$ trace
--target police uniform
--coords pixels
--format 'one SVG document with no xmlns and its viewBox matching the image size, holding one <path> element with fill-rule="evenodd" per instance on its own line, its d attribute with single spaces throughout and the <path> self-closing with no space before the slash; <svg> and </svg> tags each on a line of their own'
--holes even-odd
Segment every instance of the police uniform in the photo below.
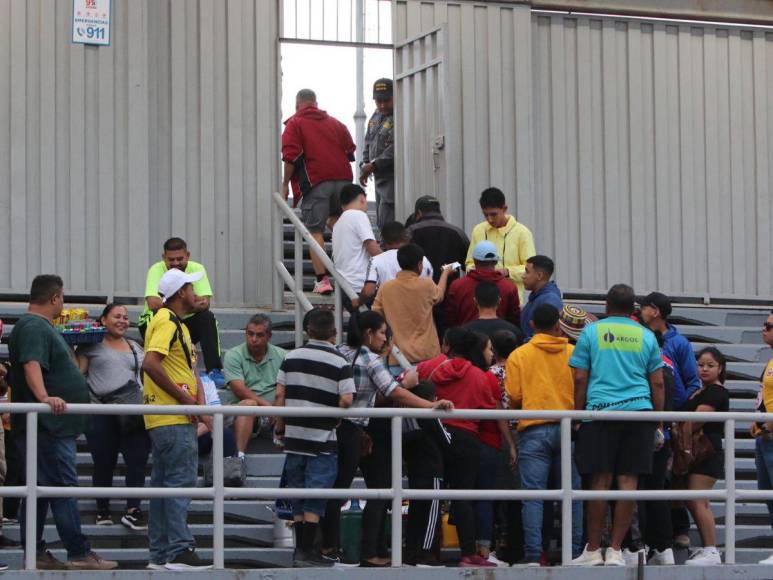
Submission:
<svg viewBox="0 0 773 580">
<path fill-rule="evenodd" d="M 362 164 L 372 163 L 377 205 L 377 222 L 379 229 L 387 223 L 395 219 L 394 149 L 394 122 L 393 113 L 383 114 L 377 110 L 370 119 L 365 137 Z M 391 79 L 380 79 L 374 84 L 373 99 L 388 99 L 393 97 L 393 85 Z"/>
</svg>

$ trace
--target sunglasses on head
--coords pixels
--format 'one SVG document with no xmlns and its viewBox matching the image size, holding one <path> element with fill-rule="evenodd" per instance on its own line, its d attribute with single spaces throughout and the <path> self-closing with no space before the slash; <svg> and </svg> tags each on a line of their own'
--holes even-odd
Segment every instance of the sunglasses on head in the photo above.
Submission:
<svg viewBox="0 0 773 580">
<path fill-rule="evenodd" d="M 763 328 L 766 332 L 767 331 L 773 330 L 773 323 L 766 322 L 763 324 Z"/>
</svg>

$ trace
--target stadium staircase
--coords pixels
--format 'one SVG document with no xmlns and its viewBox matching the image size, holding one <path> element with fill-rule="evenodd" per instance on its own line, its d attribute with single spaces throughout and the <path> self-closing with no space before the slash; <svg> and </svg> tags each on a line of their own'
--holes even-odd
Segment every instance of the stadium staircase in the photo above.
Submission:
<svg viewBox="0 0 773 580">
<path fill-rule="evenodd" d="M 678 329 L 691 340 L 696 350 L 710 344 L 719 347 L 730 359 L 727 387 L 731 394 L 731 410 L 753 411 L 758 390 L 758 379 L 772 353 L 762 342 L 760 328 L 770 309 L 759 306 L 716 307 L 677 305 L 673 314 Z M 226 500 L 225 557 L 228 568 L 261 568 L 284 567 L 291 565 L 292 549 L 274 545 L 273 501 L 234 501 Z M 125 503 L 121 500 L 113 500 L 112 507 L 115 524 L 111 526 L 95 526 L 96 505 L 94 500 L 81 500 L 80 504 L 85 533 L 102 556 L 120 561 L 122 568 L 143 568 L 147 562 L 147 533 L 128 530 L 119 523 Z M 737 563 L 755 563 L 773 550 L 773 539 L 764 502 L 738 502 L 737 507 Z M 252 439 L 248 452 L 248 487 L 278 487 L 283 457 L 272 445 L 268 434 L 263 433 Z M 748 433 L 750 425 L 738 423 L 736 437 L 737 453 L 736 478 L 738 487 L 756 489 L 753 449 L 754 443 Z M 211 558 L 212 536 L 212 501 L 194 500 L 191 507 L 190 523 L 202 557 Z M 245 322 L 256 309 L 215 309 L 221 331 L 222 349 L 234 347 L 242 341 Z M 272 317 L 275 327 L 273 338 L 275 344 L 291 348 L 293 339 L 293 314 L 289 304 L 285 310 L 278 312 L 264 311 Z M 14 323 L 27 307 L 21 302 L 0 302 L 0 316 L 5 324 L 5 334 L 0 349 L 0 359 L 7 359 L 7 340 Z M 91 486 L 92 460 L 83 440 L 78 447 L 78 470 L 81 486 Z M 44 533 L 57 557 L 66 557 L 50 517 Z M 0 558 L 16 570 L 22 567 L 23 554 L 20 549 L 0 550 Z M 719 542 L 723 542 L 724 504 L 715 502 L 712 506 L 717 519 Z M 285 228 L 285 245 L 288 269 L 292 270 L 292 230 Z M 577 297 L 573 301 L 598 314 L 603 310 L 602 304 Z M 11 538 L 19 540 L 19 525 L 13 524 L 4 526 L 4 533 Z M 114 485 L 123 485 L 123 463 L 119 461 Z M 306 284 L 309 289 L 314 281 L 307 258 L 304 269 L 309 273 Z M 101 310 L 101 305 L 84 305 L 95 317 Z M 130 306 L 131 317 L 135 322 L 140 311 L 139 306 Z M 692 535 L 693 545 L 699 545 L 699 539 L 693 525 Z M 363 484 L 359 478 L 354 485 L 362 488 Z M 130 331 L 138 339 L 136 327 Z M 147 501 L 141 506 L 147 512 Z M 328 298 L 315 302 L 329 302 Z"/>
</svg>

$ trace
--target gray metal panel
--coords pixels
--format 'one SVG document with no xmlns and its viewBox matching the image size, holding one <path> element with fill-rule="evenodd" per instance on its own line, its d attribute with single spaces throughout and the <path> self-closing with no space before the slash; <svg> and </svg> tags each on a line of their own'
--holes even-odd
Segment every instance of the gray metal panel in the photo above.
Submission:
<svg viewBox="0 0 773 580">
<path fill-rule="evenodd" d="M 187 239 L 194 258 L 207 265 L 218 304 L 267 304 L 270 300 L 270 194 L 279 183 L 278 20 L 278 0 L 113 0 L 113 41 L 110 47 L 75 46 L 70 41 L 71 2 L 51 0 L 0 0 L 0 271 L 4 272 L 0 291 L 26 292 L 33 276 L 44 271 L 62 274 L 68 291 L 101 294 L 142 295 L 147 268 L 161 253 L 161 242 L 175 234 Z"/>
<path fill-rule="evenodd" d="M 481 219 L 476 197 L 486 185 L 502 186 L 513 214 L 534 231 L 538 251 L 556 257 L 558 281 L 563 288 L 602 291 L 615 282 L 633 283 L 642 292 L 656 289 L 677 294 L 719 297 L 769 297 L 772 278 L 770 175 L 773 91 L 773 34 L 762 29 L 604 17 L 531 13 L 528 6 L 503 2 L 396 0 L 394 28 L 397 42 L 443 23 L 448 28 L 446 156 L 448 164 L 447 216 L 468 231 Z"/>
</svg>

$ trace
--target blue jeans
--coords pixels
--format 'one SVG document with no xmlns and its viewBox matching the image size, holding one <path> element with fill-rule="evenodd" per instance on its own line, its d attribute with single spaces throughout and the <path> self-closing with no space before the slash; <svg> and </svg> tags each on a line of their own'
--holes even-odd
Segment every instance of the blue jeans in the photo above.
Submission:
<svg viewBox="0 0 773 580">
<path fill-rule="evenodd" d="M 91 550 L 88 540 L 82 533 L 78 499 L 70 497 L 39 499 L 37 503 L 37 552 L 43 552 L 46 547 L 43 534 L 46 517 L 50 506 L 59 536 L 66 549 L 70 560 L 84 556 Z M 49 436 L 46 431 L 38 430 L 37 458 L 38 484 L 42 486 L 77 487 L 78 481 L 76 466 L 76 441 L 75 437 L 59 438 Z M 23 543 L 25 536 L 25 508 L 23 504 L 20 511 L 21 537 Z M 22 446 L 26 448 L 26 438 Z"/>
<path fill-rule="evenodd" d="M 519 434 L 519 464 L 522 490 L 547 490 L 549 477 L 553 471 L 556 481 L 560 481 L 560 463 L 561 449 L 560 424 L 544 424 L 527 428 Z M 532 500 L 523 502 L 524 551 L 526 559 L 540 559 L 542 549 L 543 501 Z M 582 503 L 575 501 L 572 505 L 572 555 L 579 555 L 583 550 L 582 537 Z M 572 461 L 572 489 L 581 489 L 581 480 L 574 461 Z"/>
<path fill-rule="evenodd" d="M 313 456 L 302 455 L 293 453 L 286 453 L 284 472 L 288 488 L 320 489 L 333 488 L 338 472 L 338 459 L 336 453 Z M 312 513 L 322 517 L 326 514 L 327 499 L 311 498 L 301 499 L 291 499 L 293 515 L 297 516 L 306 513 Z"/>
<path fill-rule="evenodd" d="M 501 459 L 501 454 L 499 450 L 484 443 L 480 444 L 480 459 L 476 490 L 497 489 L 497 477 L 500 471 L 499 466 Z M 474 504 L 475 516 L 476 540 L 477 544 L 482 547 L 490 548 L 493 534 L 494 520 L 494 500 L 476 500 Z"/>
<path fill-rule="evenodd" d="M 152 462 L 151 487 L 195 487 L 197 482 L 198 458 L 198 449 L 195 425 L 190 424 L 155 427 L 148 431 L 152 445 Z M 177 498 L 155 498 L 150 500 L 148 533 L 150 561 L 156 564 L 163 564 L 173 560 L 177 555 L 196 545 L 187 524 L 188 508 L 191 500 L 187 496 Z"/>
<path fill-rule="evenodd" d="M 769 440 L 758 436 L 755 443 L 755 462 L 757 474 L 758 489 L 763 490 L 769 490 L 773 489 L 773 440 Z M 773 528 L 773 501 L 766 501 L 771 525 Z"/>
</svg>

